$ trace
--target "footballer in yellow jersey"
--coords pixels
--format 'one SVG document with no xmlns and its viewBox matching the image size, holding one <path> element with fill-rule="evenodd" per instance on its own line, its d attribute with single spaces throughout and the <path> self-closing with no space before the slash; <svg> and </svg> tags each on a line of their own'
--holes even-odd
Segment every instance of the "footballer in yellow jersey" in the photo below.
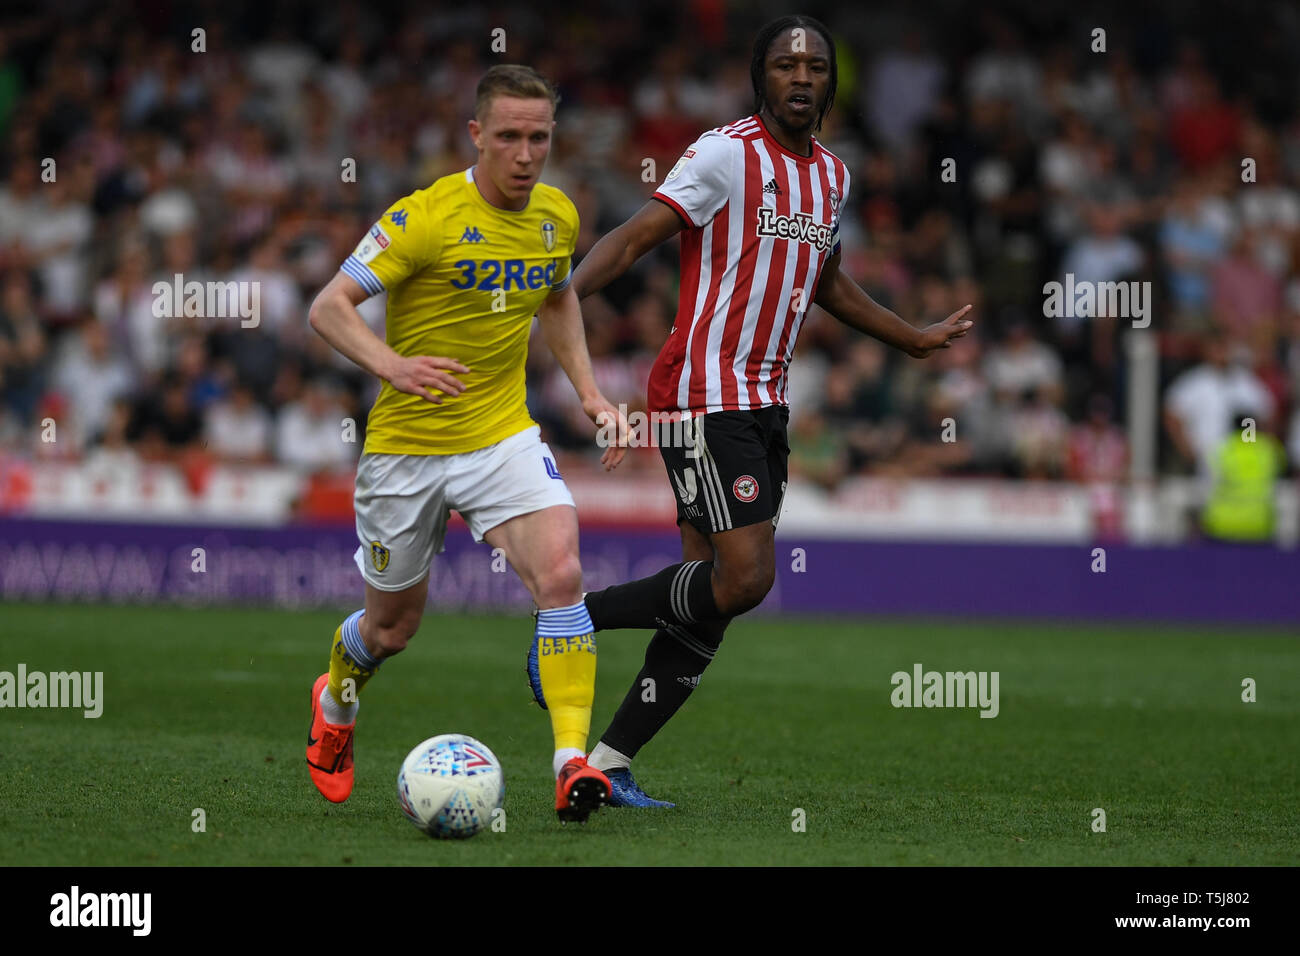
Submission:
<svg viewBox="0 0 1300 956">
<path fill-rule="evenodd" d="M 551 453 L 525 408 L 525 359 L 533 316 L 593 421 L 626 434 L 626 424 L 596 386 L 569 271 L 579 225 L 576 208 L 560 190 L 537 182 L 550 147 L 556 99 L 551 86 L 529 67 L 493 66 L 480 82 L 470 132 L 479 154 L 475 167 L 441 179 L 391 205 L 313 302 L 309 322 L 333 347 L 384 382 L 369 416 L 366 444 L 357 469 L 354 503 L 359 544 L 356 559 L 365 581 L 365 607 L 346 618 L 333 635 L 329 668 L 312 687 L 307 757 L 311 779 L 327 800 L 343 802 L 354 787 L 353 744 L 358 694 L 384 660 L 402 650 L 418 628 L 427 599 L 430 561 L 443 547 L 448 514 L 456 509 L 477 539 L 502 550 L 539 607 L 527 668 L 533 696 L 552 718 L 557 811 L 562 820 L 582 820 L 609 799 L 609 778 L 585 763 L 594 687 L 597 645 L 583 599 L 576 510 Z M 388 293 L 385 340 L 373 335 L 355 306 L 380 291 Z M 626 449 L 607 447 L 602 462 L 616 468 Z"/>
<path fill-rule="evenodd" d="M 402 393 L 385 381 L 369 416 L 365 451 L 392 454 L 455 454 L 484 448 L 533 425 L 525 404 L 525 361 L 532 318 L 547 297 L 567 287 L 579 222 L 575 206 L 559 189 L 538 183 L 522 210 L 499 209 L 482 197 L 473 168 L 444 177 L 389 207 L 341 268 L 372 295 L 388 290 L 386 340 L 401 355 L 446 354 L 472 369 L 461 376 L 465 391 L 434 406 L 418 394 Z"/>
</svg>

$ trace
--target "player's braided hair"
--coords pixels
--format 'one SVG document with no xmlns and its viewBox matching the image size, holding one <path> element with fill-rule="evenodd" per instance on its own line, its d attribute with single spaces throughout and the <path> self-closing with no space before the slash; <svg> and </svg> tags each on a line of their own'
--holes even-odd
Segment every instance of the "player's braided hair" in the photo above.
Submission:
<svg viewBox="0 0 1300 956">
<path fill-rule="evenodd" d="M 827 47 L 829 60 L 829 84 L 826 98 L 818 114 L 816 128 L 820 132 L 823 120 L 833 104 L 837 87 L 837 64 L 835 43 L 828 28 L 817 19 L 804 15 L 787 15 L 774 20 L 762 27 L 755 40 L 751 64 L 751 80 L 755 96 L 755 112 L 761 111 L 765 103 L 766 58 L 772 42 L 778 35 L 797 28 L 819 32 Z"/>
<path fill-rule="evenodd" d="M 554 87 L 540 74 L 529 66 L 517 64 L 498 64 L 490 68 L 481 79 L 476 91 L 475 118 L 482 122 L 493 98 L 499 95 L 527 99 L 546 99 L 550 101 L 553 109 L 558 105 L 559 97 Z"/>
</svg>

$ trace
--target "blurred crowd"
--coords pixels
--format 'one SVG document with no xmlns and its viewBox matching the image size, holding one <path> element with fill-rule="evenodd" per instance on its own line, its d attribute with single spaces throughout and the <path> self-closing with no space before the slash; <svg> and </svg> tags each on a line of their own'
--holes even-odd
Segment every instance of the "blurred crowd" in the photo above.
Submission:
<svg viewBox="0 0 1300 956">
<path fill-rule="evenodd" d="M 0 449 L 66 459 L 102 455 L 282 463 L 309 471 L 349 467 L 359 452 L 375 384 L 309 330 L 306 307 L 377 217 L 396 198 L 475 161 L 466 126 L 478 77 L 494 62 L 528 62 L 554 81 L 563 95 L 546 180 L 568 192 L 583 217 L 578 256 L 648 199 L 644 159 L 664 173 L 698 133 L 750 113 L 749 54 L 756 27 L 785 9 L 738 10 L 718 0 L 658 5 L 577 2 L 543 12 L 523 3 L 384 9 L 371 4 L 211 3 L 185 15 L 166 7 L 56 2 L 0 17 Z M 973 302 L 976 332 L 923 363 L 909 359 L 812 311 L 790 374 L 792 471 L 831 488 L 850 474 L 981 475 L 1101 482 L 1123 481 L 1129 465 L 1127 335 L 1154 339 L 1160 361 L 1160 471 L 1195 474 L 1245 413 L 1300 457 L 1300 123 L 1293 52 L 1300 47 L 1300 15 L 1285 2 L 1240 17 L 1231 7 L 1114 8 L 1105 18 L 1077 16 L 1071 4 L 1042 2 L 979 5 L 872 4 L 870 10 L 806 5 L 837 34 L 840 92 L 819 139 L 848 163 L 854 182 L 842 226 L 845 268 L 875 299 L 920 326 Z M 677 247 L 669 242 L 583 307 L 598 380 L 610 400 L 643 409 L 647 373 L 676 313 Z M 598 461 L 591 426 L 540 340 L 530 354 L 530 408 L 571 468 Z M 1151 283 L 1151 327 L 1137 333 L 1123 316 L 1045 316 L 1043 284 L 1070 273 L 1078 281 Z M 237 318 L 159 317 L 152 286 L 180 273 L 187 281 L 260 282 L 260 325 L 245 329 Z M 381 335 L 385 302 L 377 296 L 361 312 Z M 631 468 L 662 468 L 650 452 L 632 456 Z M 492 52 L 493 29 L 504 29 L 505 54 Z M 45 421 L 57 423 L 58 441 L 41 440 Z M 1104 53 L 1095 49 L 1097 18 L 1105 22 Z M 356 442 L 342 439 L 346 419 L 356 423 Z"/>
</svg>

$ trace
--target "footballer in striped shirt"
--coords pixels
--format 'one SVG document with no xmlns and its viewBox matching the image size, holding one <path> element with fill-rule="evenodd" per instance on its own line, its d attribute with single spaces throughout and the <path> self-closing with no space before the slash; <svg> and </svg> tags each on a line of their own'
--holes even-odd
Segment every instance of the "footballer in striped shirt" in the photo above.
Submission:
<svg viewBox="0 0 1300 956">
<path fill-rule="evenodd" d="M 655 628 L 641 671 L 588 761 L 612 780 L 612 805 L 671 806 L 646 796 L 629 773 L 631 760 L 683 704 L 714 657 L 730 619 L 759 605 L 775 580 L 774 533 L 787 481 L 787 374 L 801 326 L 814 303 L 845 324 L 921 359 L 970 330 L 969 304 L 943 321 L 919 330 L 872 300 L 841 268 L 840 224 L 850 190 L 850 171 L 814 135 L 833 103 L 836 86 L 836 50 L 828 28 L 810 16 L 787 16 L 767 24 L 756 38 L 751 66 L 756 112 L 703 134 L 686 151 L 645 206 L 595 245 L 575 271 L 573 283 L 580 299 L 602 289 L 658 244 L 680 233 L 681 285 L 676 321 L 653 367 L 648 385 L 648 408 L 677 421 L 663 429 L 659 444 L 676 500 L 684 560 L 653 576 L 585 595 L 594 629 Z M 647 679 L 654 681 L 654 700 L 643 699 Z"/>
</svg>

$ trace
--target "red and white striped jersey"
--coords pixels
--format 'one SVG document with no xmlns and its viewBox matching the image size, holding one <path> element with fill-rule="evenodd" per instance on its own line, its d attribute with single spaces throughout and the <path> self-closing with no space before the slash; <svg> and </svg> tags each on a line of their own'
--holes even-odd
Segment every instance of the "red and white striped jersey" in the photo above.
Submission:
<svg viewBox="0 0 1300 956">
<path fill-rule="evenodd" d="M 694 414 L 751 409 L 786 403 L 786 373 L 803 320 L 812 303 L 825 259 L 839 251 L 839 221 L 850 186 L 846 165 L 813 139 L 811 157 L 798 156 L 775 141 L 757 114 L 703 134 L 682 156 L 653 196 L 673 208 L 689 226 L 681 232 L 681 280 L 679 306 L 673 328 L 651 371 L 647 401 L 651 411 L 688 411 Z"/>
</svg>

